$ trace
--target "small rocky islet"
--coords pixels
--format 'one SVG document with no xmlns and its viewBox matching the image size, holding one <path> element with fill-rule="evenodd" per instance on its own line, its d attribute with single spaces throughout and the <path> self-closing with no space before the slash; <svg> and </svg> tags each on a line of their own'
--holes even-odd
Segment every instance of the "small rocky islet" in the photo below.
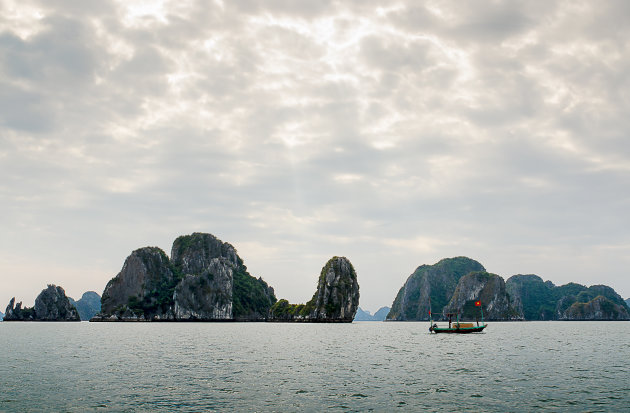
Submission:
<svg viewBox="0 0 630 413">
<path fill-rule="evenodd" d="M 80 316 L 78 311 L 75 306 L 71 304 L 62 287 L 53 285 L 49 285 L 36 298 L 34 307 L 22 307 L 22 302 L 15 303 L 15 297 L 11 299 L 5 311 L 4 321 L 81 321 Z"/>
<path fill-rule="evenodd" d="M 487 272 L 479 262 L 466 257 L 446 258 L 433 265 L 421 265 L 408 278 L 397 294 L 387 318 L 391 321 L 420 321 L 429 320 L 429 306 L 434 314 L 451 313 L 460 313 L 466 318 L 476 318 L 480 312 L 475 306 L 475 301 L 481 301 L 483 311 L 486 320 L 506 321 L 529 320 L 555 320 L 576 321 L 599 320 L 630 320 L 630 310 L 627 303 L 610 287 L 602 285 L 596 285 L 589 287 L 574 283 L 558 286 L 535 275 L 514 275 L 506 281 L 498 275 Z"/>
</svg>

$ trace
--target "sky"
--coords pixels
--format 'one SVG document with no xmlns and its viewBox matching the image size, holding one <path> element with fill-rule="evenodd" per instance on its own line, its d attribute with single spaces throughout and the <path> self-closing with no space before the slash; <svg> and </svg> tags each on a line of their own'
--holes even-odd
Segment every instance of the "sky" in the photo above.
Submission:
<svg viewBox="0 0 630 413">
<path fill-rule="evenodd" d="M 67 0 L 62 2 L 0 0 L 0 311 L 13 296 L 30 306 L 47 283 L 61 285 L 72 298 L 92 289 L 101 294 L 107 282 L 119 272 L 126 257 L 137 248 L 157 245 L 169 254 L 173 240 L 180 235 L 206 231 L 235 246 L 251 274 L 267 281 L 279 297 L 300 304 L 311 298 L 321 269 L 332 256 L 346 256 L 357 270 L 362 308 L 372 311 L 391 305 L 396 293 L 416 267 L 448 257 L 469 256 L 505 279 L 515 274 L 536 274 L 559 285 L 569 282 L 610 285 L 626 299 L 630 295 L 630 2 L 624 1 L 309 1 L 276 0 L 154 1 Z"/>
</svg>

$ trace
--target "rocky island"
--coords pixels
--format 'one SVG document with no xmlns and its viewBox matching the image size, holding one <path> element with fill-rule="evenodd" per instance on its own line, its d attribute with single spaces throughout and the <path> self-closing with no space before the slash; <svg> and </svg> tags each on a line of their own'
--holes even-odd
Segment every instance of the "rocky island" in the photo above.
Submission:
<svg viewBox="0 0 630 413">
<path fill-rule="evenodd" d="M 207 233 L 194 233 L 176 238 L 172 246 L 170 259 L 159 247 L 146 247 L 135 250 L 126 260 L 120 272 L 105 287 L 101 300 L 101 312 L 90 321 L 250 321 L 265 320 L 272 305 L 277 301 L 272 288 L 260 278 L 252 277 L 234 247 Z"/>
<path fill-rule="evenodd" d="M 344 257 L 332 257 L 324 266 L 321 271 L 316 291 L 310 301 L 305 304 L 291 304 L 285 299 L 280 300 L 272 306 L 270 314 L 269 321 L 316 322 L 352 322 L 358 309 L 359 299 L 359 287 L 355 270 L 349 260 Z"/>
<path fill-rule="evenodd" d="M 500 276 L 483 271 L 471 272 L 460 278 L 454 293 L 449 302 L 442 310 L 446 313 L 458 313 L 467 319 L 479 318 L 480 312 L 474 303 L 480 300 L 485 318 L 489 320 L 523 320 L 523 316 L 519 309 L 515 308 L 510 301 L 510 297 L 507 292 L 505 282 Z"/>
<path fill-rule="evenodd" d="M 382 307 L 378 310 L 372 315 L 369 311 L 366 311 L 359 307 L 353 321 L 385 321 L 386 317 L 390 310 L 390 307 Z"/>
<path fill-rule="evenodd" d="M 434 315 L 451 312 L 458 313 L 469 319 L 477 316 L 479 310 L 474 307 L 475 300 L 481 301 L 485 319 L 491 320 L 630 320 L 630 310 L 627 304 L 612 288 L 602 285 L 596 285 L 589 287 L 574 283 L 558 286 L 535 275 L 514 275 L 505 282 L 502 277 L 486 272 L 481 264 L 467 257 L 446 258 L 433 265 L 424 265 L 417 268 L 409 277 L 399 292 L 393 303 L 386 320 L 399 321 L 417 321 L 429 319 L 429 301 Z"/>
<path fill-rule="evenodd" d="M 574 283 L 570 283 L 562 286 L 556 286 L 550 281 L 545 281 L 536 274 L 511 276 L 506 283 L 507 290 L 510 295 L 513 306 L 523 313 L 525 320 L 568 320 L 572 321 L 587 320 L 630 320 L 630 316 L 628 306 L 624 301 L 612 288 L 602 285 L 596 285 L 589 287 Z"/>
<path fill-rule="evenodd" d="M 31 308 L 27 307 L 22 308 L 22 302 L 15 303 L 15 296 L 11 299 L 5 311 L 4 321 L 80 321 L 80 317 L 76 308 L 71 304 L 62 287 L 52 285 L 48 285 L 38 296 L 35 301 L 35 305 Z"/>
<path fill-rule="evenodd" d="M 80 318 L 82 321 L 89 320 L 101 311 L 101 297 L 95 291 L 89 291 L 84 293 L 80 299 L 76 301 L 70 297 L 68 297 L 71 304 L 74 305 L 79 313 Z"/>
<path fill-rule="evenodd" d="M 358 305 L 358 286 L 354 269 L 347 259 L 335 257 L 328 262 L 322 271 L 317 290 L 311 301 L 302 307 L 301 317 L 286 317 L 281 309 L 286 300 L 277 301 L 274 291 L 262 278 L 252 277 L 232 244 L 223 242 L 211 234 L 202 232 L 178 237 L 173 244 L 170 258 L 158 247 L 146 247 L 135 250 L 126 260 L 121 270 L 106 286 L 101 299 L 101 312 L 90 321 L 293 321 L 338 322 L 352 321 Z"/>
<path fill-rule="evenodd" d="M 445 258 L 434 265 L 423 265 L 417 268 L 409 277 L 398 293 L 387 316 L 386 320 L 409 321 L 429 320 L 429 302 L 434 313 L 439 314 L 450 301 L 457 287 L 460 278 L 469 273 L 486 270 L 479 262 L 466 257 Z"/>
</svg>

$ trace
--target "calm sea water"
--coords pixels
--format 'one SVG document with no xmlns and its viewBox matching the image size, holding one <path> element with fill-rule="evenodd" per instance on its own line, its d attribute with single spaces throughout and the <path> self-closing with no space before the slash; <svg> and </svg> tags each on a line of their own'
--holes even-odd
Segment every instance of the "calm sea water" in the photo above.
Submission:
<svg viewBox="0 0 630 413">
<path fill-rule="evenodd" d="M 296 411 L 389 411 L 397 409 L 401 411 L 530 411 L 540 409 L 566 411 L 630 411 L 630 322 L 559 322 L 491 323 L 484 334 L 464 335 L 429 335 L 427 323 L 356 322 L 351 324 L 199 323 L 5 323 L 0 323 L 0 411 L 7 411 Z"/>
</svg>

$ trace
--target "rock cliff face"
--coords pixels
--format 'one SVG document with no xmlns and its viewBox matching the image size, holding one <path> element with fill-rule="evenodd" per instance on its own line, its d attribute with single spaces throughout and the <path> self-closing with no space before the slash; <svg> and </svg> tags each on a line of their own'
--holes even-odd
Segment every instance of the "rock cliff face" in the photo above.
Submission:
<svg viewBox="0 0 630 413">
<path fill-rule="evenodd" d="M 67 297 L 63 288 L 53 285 L 49 285 L 36 297 L 34 308 L 22 308 L 22 303 L 20 302 L 15 305 L 15 298 L 12 298 L 6 310 L 4 321 L 80 321 L 79 313 L 71 303 Z"/>
<path fill-rule="evenodd" d="M 68 298 L 71 304 L 75 306 L 79 313 L 80 317 L 82 321 L 89 320 L 101 311 L 101 297 L 95 291 L 89 291 L 84 293 L 80 299 L 76 301 L 69 297 Z"/>
<path fill-rule="evenodd" d="M 177 286 L 174 293 L 174 317 L 182 320 L 205 319 L 231 319 L 233 312 L 232 306 L 233 274 L 232 265 L 224 258 L 211 258 L 206 265 L 198 275 L 188 273 Z"/>
<path fill-rule="evenodd" d="M 478 271 L 485 271 L 484 267 L 478 262 L 466 257 L 456 257 L 442 260 L 433 265 L 423 265 L 417 268 L 409 277 L 397 295 L 387 316 L 387 320 L 408 321 L 429 320 L 429 299 L 431 303 L 431 308 L 434 313 L 441 313 L 444 307 L 451 299 L 461 277 L 471 272 Z"/>
<path fill-rule="evenodd" d="M 352 322 L 358 309 L 359 299 L 359 287 L 356 273 L 350 261 L 344 257 L 332 257 L 322 269 L 318 282 L 317 289 L 311 300 L 305 304 L 289 304 L 287 300 L 280 300 L 272 307 L 270 321 L 331 322 Z"/>
<path fill-rule="evenodd" d="M 208 233 L 195 233 L 176 238 L 171 249 L 171 260 L 160 248 L 148 247 L 135 250 L 126 260 L 120 273 L 108 283 L 103 293 L 101 312 L 92 321 L 159 321 L 164 320 L 185 321 L 240 320 L 259 320 L 268 317 L 269 309 L 276 301 L 273 289 L 260 278 L 256 279 L 250 275 L 234 247 Z"/>
<path fill-rule="evenodd" d="M 236 250 L 231 244 L 223 242 L 211 234 L 203 233 L 193 233 L 192 235 L 180 236 L 174 241 L 171 251 L 171 258 L 174 266 L 183 274 L 207 274 L 210 266 L 210 261 L 216 258 L 222 258 L 230 265 L 234 267 L 240 266 L 244 263 L 237 254 Z"/>
<path fill-rule="evenodd" d="M 549 281 L 545 282 L 539 277 L 535 275 L 516 275 L 509 278 L 506 285 L 513 306 L 517 309 L 521 308 L 526 320 L 628 320 L 628 306 L 623 300 L 612 288 L 602 285 L 595 285 L 588 288 L 580 284 L 572 283 L 560 286 L 556 286 Z"/>
<path fill-rule="evenodd" d="M 347 258 L 343 257 L 333 257 L 322 269 L 318 282 L 317 290 L 312 299 L 314 307 L 310 315 L 311 319 L 321 321 L 336 321 L 351 322 L 356 314 L 359 302 L 359 287 L 356 273 L 353 266 Z"/>
<path fill-rule="evenodd" d="M 111 318 L 144 319 L 172 319 L 172 294 L 178 280 L 166 255 L 159 247 L 146 247 L 135 250 L 126 260 L 120 272 L 106 286 L 101 299 L 101 315 Z"/>
<path fill-rule="evenodd" d="M 480 300 L 483 311 L 485 320 L 522 320 L 524 315 L 512 306 L 503 279 L 498 275 L 485 272 L 473 272 L 464 276 L 460 279 L 453 295 L 449 303 L 444 309 L 444 313 L 459 313 L 465 318 L 480 318 L 480 311 L 478 307 L 475 307 L 475 302 Z"/>
</svg>

